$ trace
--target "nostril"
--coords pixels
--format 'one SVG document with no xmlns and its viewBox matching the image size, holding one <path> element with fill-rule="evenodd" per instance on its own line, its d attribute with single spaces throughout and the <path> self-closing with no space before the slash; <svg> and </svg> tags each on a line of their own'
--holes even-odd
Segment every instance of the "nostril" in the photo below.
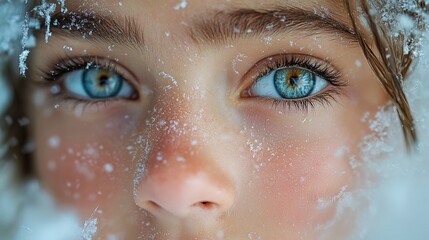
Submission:
<svg viewBox="0 0 429 240">
<path fill-rule="evenodd" d="M 196 203 L 191 206 L 196 207 L 203 209 L 209 210 L 210 209 L 216 208 L 218 205 L 218 204 L 208 201 L 203 201 Z"/>
<path fill-rule="evenodd" d="M 155 202 L 153 201 L 148 201 L 148 205 L 153 208 L 156 209 L 161 208 L 161 206 Z"/>
</svg>

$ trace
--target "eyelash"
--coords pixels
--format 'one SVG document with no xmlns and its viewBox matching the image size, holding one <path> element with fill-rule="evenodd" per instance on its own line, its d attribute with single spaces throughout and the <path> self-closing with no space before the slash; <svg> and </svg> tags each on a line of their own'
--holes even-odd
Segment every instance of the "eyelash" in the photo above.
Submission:
<svg viewBox="0 0 429 240">
<path fill-rule="evenodd" d="M 299 55 L 283 54 L 269 57 L 260 61 L 256 65 L 256 74 L 253 74 L 251 84 L 254 84 L 257 80 L 273 71 L 283 68 L 290 67 L 299 67 L 307 70 L 317 75 L 327 81 L 331 85 L 335 87 L 313 96 L 300 99 L 273 99 L 265 97 L 252 97 L 267 102 L 271 102 L 274 109 L 276 109 L 280 106 L 282 106 L 284 110 L 296 109 L 300 111 L 308 112 L 310 108 L 314 109 L 318 103 L 323 106 L 331 105 L 332 101 L 336 101 L 336 97 L 342 95 L 342 88 L 349 85 L 347 84 L 349 83 L 339 80 L 342 74 L 327 63 L 326 62 L 322 63 L 312 57 L 305 55 Z M 250 98 L 249 94 L 250 86 L 242 92 L 241 96 L 245 98 Z"/>
<path fill-rule="evenodd" d="M 60 91 L 54 94 L 55 98 L 53 99 L 56 103 L 63 102 L 71 104 L 72 109 L 80 108 L 83 110 L 90 107 L 94 109 L 106 108 L 108 103 L 120 100 L 118 99 L 94 99 L 90 100 L 80 99 L 70 95 L 64 94 L 62 84 L 64 83 L 59 79 L 64 75 L 71 72 L 84 69 L 95 68 L 100 68 L 115 72 L 122 76 L 125 76 L 117 67 L 118 62 L 111 59 L 98 57 L 97 56 L 75 57 L 66 56 L 65 58 L 61 58 L 54 64 L 46 70 L 44 69 L 38 69 L 40 70 L 43 81 L 35 83 L 48 88 L 58 83 L 60 86 Z M 136 92 L 133 99 L 138 99 L 138 93 Z M 129 82 L 125 77 L 124 80 Z"/>
<path fill-rule="evenodd" d="M 285 110 L 297 109 L 301 111 L 308 112 L 310 108 L 314 109 L 317 103 L 323 106 L 331 105 L 332 101 L 336 101 L 336 97 L 343 94 L 341 89 L 349 84 L 338 79 L 343 75 L 334 69 L 327 63 L 322 63 L 312 57 L 304 55 L 276 55 L 262 60 L 255 64 L 256 68 L 256 73 L 253 78 L 252 85 L 261 77 L 268 74 L 272 71 L 282 68 L 289 67 L 298 67 L 303 68 L 317 75 L 325 80 L 331 85 L 336 87 L 310 97 L 299 99 L 274 99 L 263 97 L 253 97 L 263 101 L 270 102 L 275 110 L 280 106 Z M 63 75 L 76 70 L 80 70 L 90 68 L 101 68 L 117 72 L 121 75 L 117 68 L 117 62 L 110 59 L 106 59 L 92 56 L 74 58 L 68 57 L 59 60 L 58 63 L 52 66 L 49 71 L 42 71 L 42 78 L 48 83 L 53 83 L 58 81 Z M 80 104 L 101 104 L 105 105 L 109 100 L 96 100 L 88 101 L 65 96 L 63 100 L 75 100 L 75 105 Z M 249 87 L 240 94 L 245 98 L 248 98 Z"/>
<path fill-rule="evenodd" d="M 56 82 L 63 75 L 73 71 L 78 70 L 93 68 L 100 68 L 105 69 L 111 71 L 118 72 L 118 74 L 122 75 L 117 68 L 117 62 L 110 59 L 103 58 L 100 60 L 100 58 L 92 56 L 87 57 L 80 57 L 76 58 L 68 57 L 59 60 L 56 64 L 51 67 L 49 71 L 42 71 L 42 76 L 45 81 L 50 82 Z M 99 61 L 105 61 L 102 63 Z"/>
</svg>

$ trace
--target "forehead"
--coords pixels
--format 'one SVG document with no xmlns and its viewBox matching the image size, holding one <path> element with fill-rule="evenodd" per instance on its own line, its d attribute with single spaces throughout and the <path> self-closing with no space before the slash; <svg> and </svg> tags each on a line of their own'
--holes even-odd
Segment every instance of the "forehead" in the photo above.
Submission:
<svg viewBox="0 0 429 240">
<path fill-rule="evenodd" d="M 347 12 L 344 5 L 344 1 L 340 0 L 248 0 L 164 0 L 160 1 L 154 0 L 86 0 L 66 0 L 67 7 L 72 10 L 87 10 L 104 13 L 115 13 L 126 14 L 131 16 L 140 17 L 146 16 L 148 21 L 152 18 L 158 21 L 174 23 L 177 19 L 181 19 L 198 16 L 203 16 L 207 13 L 219 11 L 229 11 L 239 9 L 272 10 L 280 7 L 299 8 L 311 11 L 323 15 L 329 15 L 345 22 L 348 22 Z M 151 24 L 157 23 L 150 20 Z"/>
<path fill-rule="evenodd" d="M 123 39 L 114 43 L 128 42 L 136 36 L 142 36 L 140 41 L 136 38 L 137 43 L 146 42 L 142 45 L 156 46 L 165 41 L 158 36 L 174 34 L 174 38 L 191 42 L 220 43 L 225 39 L 233 39 L 237 37 L 252 36 L 259 36 L 268 32 L 277 33 L 294 32 L 309 36 L 309 35 L 322 33 L 329 34 L 340 32 L 347 38 L 354 38 L 349 18 L 343 2 L 339 0 L 296 1 L 296 0 L 283 1 L 267 0 L 263 1 L 251 0 L 165 0 L 161 1 L 147 0 L 130 0 L 126 1 L 114 0 L 100 0 L 96 1 L 82 0 L 69 0 L 65 2 L 69 13 L 60 18 L 63 26 L 74 25 L 75 19 L 81 19 L 88 24 L 79 31 L 94 32 L 96 36 L 102 34 L 104 39 L 114 40 Z M 272 25 L 272 29 L 266 28 Z"/>
</svg>

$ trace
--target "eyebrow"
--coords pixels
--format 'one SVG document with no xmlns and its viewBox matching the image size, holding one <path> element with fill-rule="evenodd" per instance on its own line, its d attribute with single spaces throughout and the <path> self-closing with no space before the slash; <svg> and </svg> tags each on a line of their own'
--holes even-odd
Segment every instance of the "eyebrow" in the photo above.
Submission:
<svg viewBox="0 0 429 240">
<path fill-rule="evenodd" d="M 223 45 L 235 40 L 252 38 L 259 39 L 270 36 L 290 34 L 296 34 L 301 37 L 308 37 L 316 35 L 330 36 L 334 39 L 342 38 L 346 44 L 359 44 L 356 35 L 352 28 L 337 20 L 328 14 L 323 14 L 323 11 L 310 11 L 302 8 L 281 6 L 270 9 L 238 9 L 230 11 L 219 11 L 195 17 L 187 29 L 188 34 L 194 43 L 198 45 L 210 44 L 215 45 Z M 134 18 L 114 15 L 100 15 L 94 12 L 89 13 L 79 12 L 57 13 L 52 16 L 51 30 L 54 34 L 79 40 L 84 39 L 98 43 L 105 43 L 123 45 L 142 50 L 145 45 L 143 30 Z"/>
<path fill-rule="evenodd" d="M 189 30 L 189 34 L 193 40 L 198 44 L 210 43 L 217 45 L 225 44 L 238 39 L 259 38 L 270 36 L 289 34 L 296 34 L 303 37 L 308 37 L 316 35 L 322 35 L 331 36 L 334 40 L 341 36 L 345 41 L 340 41 L 349 44 L 358 44 L 358 40 L 355 33 L 352 28 L 341 22 L 335 19 L 330 15 L 316 9 L 312 11 L 300 8 L 292 7 L 276 7 L 271 10 L 265 9 L 258 10 L 254 9 L 240 9 L 228 12 L 223 11 L 215 12 L 211 17 L 201 18 L 196 18 L 194 24 Z"/>
<path fill-rule="evenodd" d="M 95 13 L 73 12 L 69 12 L 65 13 L 57 13 L 52 16 L 51 28 L 53 35 L 60 36 L 80 40 L 84 39 L 98 43 L 105 43 L 123 45 L 141 50 L 145 43 L 143 35 L 143 31 L 134 18 L 111 15 L 99 15 Z"/>
</svg>

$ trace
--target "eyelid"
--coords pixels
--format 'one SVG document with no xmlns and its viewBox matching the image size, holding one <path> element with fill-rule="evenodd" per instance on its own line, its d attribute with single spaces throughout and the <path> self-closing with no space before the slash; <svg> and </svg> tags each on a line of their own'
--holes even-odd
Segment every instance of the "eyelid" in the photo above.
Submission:
<svg viewBox="0 0 429 240">
<path fill-rule="evenodd" d="M 332 85 L 340 87 L 342 86 L 346 86 L 349 84 L 347 82 L 340 80 L 342 73 L 332 66 L 332 64 L 310 55 L 287 53 L 289 54 L 280 54 L 267 57 L 258 61 L 243 77 L 241 86 L 238 90 L 238 96 L 241 98 L 246 96 L 246 92 L 260 77 L 270 73 L 271 71 L 276 70 L 281 68 L 292 67 L 296 67 L 303 68 L 313 73 L 327 81 Z"/>
<path fill-rule="evenodd" d="M 61 58 L 48 67 L 48 71 L 44 70 L 42 78 L 48 83 L 57 82 L 63 82 L 62 76 L 69 73 L 74 71 L 83 70 L 90 68 L 97 68 L 97 67 L 114 71 L 115 72 L 122 76 L 124 80 L 128 82 L 134 88 L 138 90 L 138 79 L 131 71 L 121 64 L 120 64 L 118 60 L 115 60 L 108 58 L 96 56 L 82 56 L 72 57 L 68 55 L 64 58 Z M 87 64 L 92 63 L 92 66 Z"/>
</svg>

